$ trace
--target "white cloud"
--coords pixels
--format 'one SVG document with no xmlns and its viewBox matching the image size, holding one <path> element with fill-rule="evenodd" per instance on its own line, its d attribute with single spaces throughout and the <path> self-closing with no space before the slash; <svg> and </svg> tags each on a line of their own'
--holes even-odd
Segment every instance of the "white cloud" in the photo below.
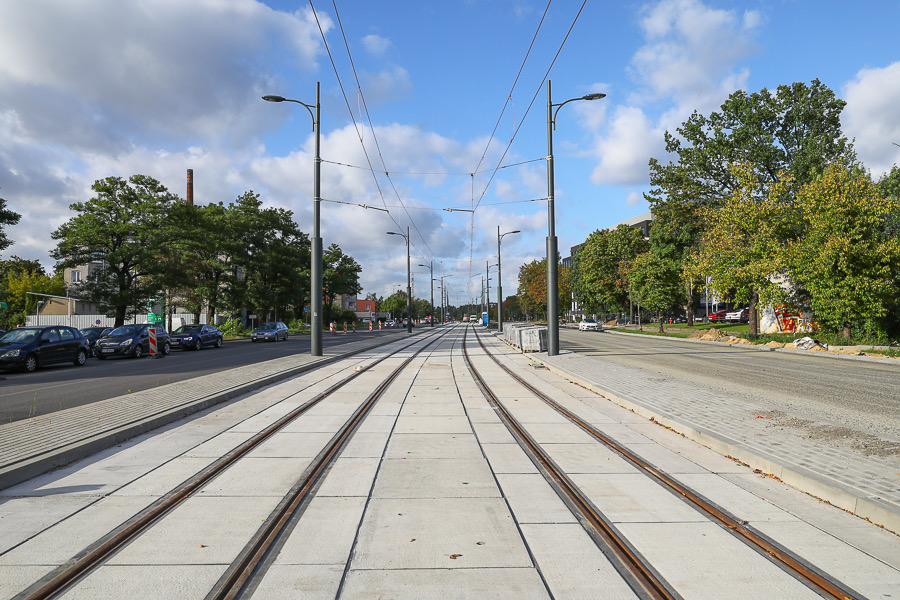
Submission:
<svg viewBox="0 0 900 600">
<path fill-rule="evenodd" d="M 626 204 L 630 206 L 635 206 L 639 204 L 645 200 L 642 194 L 636 192 L 632 192 L 628 194 L 626 200 Z"/>
<path fill-rule="evenodd" d="M 600 160 L 592 173 L 591 179 L 594 184 L 632 184 L 646 181 L 648 177 L 648 160 L 650 156 L 657 156 L 664 151 L 663 132 L 655 126 L 641 109 L 636 107 L 618 106 L 614 111 L 607 134 L 596 142 L 595 151 Z"/>
<path fill-rule="evenodd" d="M 373 34 L 363 36 L 362 41 L 363 45 L 367 52 L 373 55 L 379 56 L 383 55 L 392 44 L 389 39 Z"/>
<path fill-rule="evenodd" d="M 900 102 L 900 62 L 896 62 L 882 68 L 870 68 L 860 70 L 854 79 L 844 86 L 843 97 L 847 103 L 843 113 L 843 127 L 847 136 L 855 139 L 855 147 L 861 160 L 872 172 L 876 179 L 896 163 L 900 163 L 900 149 L 891 142 L 900 143 L 900 111 L 896 110 Z"/>
</svg>

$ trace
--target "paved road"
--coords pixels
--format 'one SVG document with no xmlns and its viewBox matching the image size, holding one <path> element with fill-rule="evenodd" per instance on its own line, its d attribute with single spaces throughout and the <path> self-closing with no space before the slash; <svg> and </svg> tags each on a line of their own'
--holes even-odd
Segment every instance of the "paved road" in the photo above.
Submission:
<svg viewBox="0 0 900 600">
<path fill-rule="evenodd" d="M 0 373 L 6 379 L 0 382 L 0 423 L 8 423 L 56 411 L 229 369 L 234 367 L 273 359 L 292 354 L 309 352 L 310 340 L 308 335 L 290 336 L 287 342 L 269 343 L 252 343 L 247 339 L 227 341 L 222 349 L 204 349 L 200 351 L 173 351 L 166 359 L 110 359 L 102 362 L 92 357 L 84 367 L 78 368 L 69 364 L 46 367 L 34 373 L 10 372 Z M 355 334 L 324 335 L 323 346 L 327 347 L 373 336 L 406 335 L 405 328 L 370 332 L 361 330 Z"/>
<path fill-rule="evenodd" d="M 900 360 L 896 365 L 821 356 L 815 353 L 798 354 L 668 339 L 661 340 L 651 336 L 623 335 L 562 329 L 560 333 L 560 349 L 586 353 L 612 363 L 646 370 L 664 379 L 687 382 L 720 393 L 766 405 L 773 411 L 782 411 L 794 418 L 824 421 L 882 438 L 900 441 Z"/>
</svg>

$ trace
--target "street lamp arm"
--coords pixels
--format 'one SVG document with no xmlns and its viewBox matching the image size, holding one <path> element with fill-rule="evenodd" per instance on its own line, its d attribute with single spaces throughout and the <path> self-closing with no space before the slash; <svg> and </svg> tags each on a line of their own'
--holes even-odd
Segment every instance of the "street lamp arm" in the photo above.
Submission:
<svg viewBox="0 0 900 600">
<path fill-rule="evenodd" d="M 573 98 L 567 100 L 561 103 L 555 104 L 551 103 L 550 107 L 557 107 L 555 111 L 552 116 L 551 123 L 555 129 L 556 116 L 563 105 L 573 101 L 584 100 L 595 100 L 604 98 L 607 95 L 603 93 L 592 93 L 581 97 Z"/>
<path fill-rule="evenodd" d="M 273 95 L 266 95 L 261 97 L 263 100 L 271 102 L 293 102 L 301 105 L 306 107 L 312 119 L 314 130 L 316 120 L 313 111 L 314 107 L 298 100 L 293 99 L 285 98 L 281 96 Z"/>
</svg>

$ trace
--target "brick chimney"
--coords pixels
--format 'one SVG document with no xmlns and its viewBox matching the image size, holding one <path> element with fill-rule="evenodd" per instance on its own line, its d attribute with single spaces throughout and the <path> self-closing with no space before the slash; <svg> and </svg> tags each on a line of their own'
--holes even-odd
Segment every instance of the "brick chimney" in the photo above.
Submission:
<svg viewBox="0 0 900 600">
<path fill-rule="evenodd" d="M 193 169 L 187 169 L 187 185 L 186 200 L 190 205 L 194 205 L 193 196 Z"/>
</svg>

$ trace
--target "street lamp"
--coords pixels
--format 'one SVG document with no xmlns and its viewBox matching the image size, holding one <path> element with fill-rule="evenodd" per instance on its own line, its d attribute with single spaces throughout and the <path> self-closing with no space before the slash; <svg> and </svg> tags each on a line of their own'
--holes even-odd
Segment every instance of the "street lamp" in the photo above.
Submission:
<svg viewBox="0 0 900 600">
<path fill-rule="evenodd" d="M 507 235 L 520 233 L 520 230 L 516 230 L 500 234 L 500 226 L 498 226 L 498 236 L 497 240 L 498 256 L 498 261 L 497 265 L 498 269 L 498 332 L 502 335 L 503 331 L 502 320 L 502 304 L 503 300 L 502 293 L 502 279 L 501 256 L 501 241 L 504 236 Z"/>
<path fill-rule="evenodd" d="M 435 280 L 433 277 L 433 261 L 431 261 L 428 266 L 420 263 L 418 266 L 424 267 L 428 267 L 430 269 L 431 289 L 431 301 L 430 299 L 431 313 L 430 326 L 433 327 L 434 325 L 434 311 L 433 294 L 434 288 L 433 283 Z"/>
<path fill-rule="evenodd" d="M 607 94 L 599 93 L 594 93 L 579 97 L 570 99 L 558 104 L 552 104 L 551 83 L 548 79 L 548 100 L 547 107 L 548 129 L 548 155 L 547 162 L 548 184 L 548 234 L 546 247 L 547 273 L 548 339 L 548 356 L 559 355 L 558 291 L 557 238 L 555 233 L 554 176 L 554 166 L 552 133 L 555 126 L 555 117 L 561 107 L 570 102 L 578 100 L 595 100 L 604 98 Z M 552 107 L 557 107 L 555 112 Z"/>
<path fill-rule="evenodd" d="M 446 320 L 446 313 L 445 306 L 449 306 L 449 291 L 445 288 L 444 281 L 444 277 L 449 278 L 453 276 L 452 274 L 450 275 L 442 275 L 440 279 L 441 281 L 442 298 L 441 299 L 442 303 L 441 312 L 442 320 L 442 324 L 444 324 Z"/>
<path fill-rule="evenodd" d="M 320 231 L 320 206 L 321 202 L 320 185 L 321 160 L 320 153 L 320 82 L 316 83 L 316 101 L 314 107 L 301 101 L 274 95 L 265 95 L 262 99 L 271 102 L 293 102 L 306 107 L 312 117 L 315 134 L 314 179 L 314 206 L 313 235 L 311 241 L 311 314 L 310 318 L 311 336 L 311 347 L 310 352 L 312 356 L 322 356 L 322 333 L 323 253 L 323 246 Z"/>
<path fill-rule="evenodd" d="M 487 321 L 485 325 L 489 330 L 490 312 L 490 303 L 489 296 L 490 284 L 489 269 L 498 265 L 499 264 L 489 265 L 489 261 L 486 261 L 486 275 L 485 279 L 486 301 L 486 307 Z"/>
<path fill-rule="evenodd" d="M 385 232 L 389 235 L 397 235 L 405 238 L 407 246 L 407 311 L 408 315 L 407 322 L 407 329 L 408 333 L 412 333 L 412 311 L 411 288 L 411 276 L 410 253 L 410 248 L 409 227 L 407 227 L 407 233 L 406 235 L 396 232 Z"/>
</svg>

